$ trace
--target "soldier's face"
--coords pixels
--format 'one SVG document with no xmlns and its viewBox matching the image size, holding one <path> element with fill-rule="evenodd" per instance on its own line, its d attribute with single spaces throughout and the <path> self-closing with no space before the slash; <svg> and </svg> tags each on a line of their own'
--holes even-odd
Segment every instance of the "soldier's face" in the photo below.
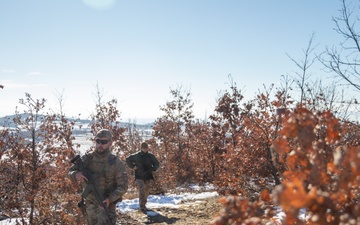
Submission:
<svg viewBox="0 0 360 225">
<path fill-rule="evenodd" d="M 96 144 L 96 148 L 97 152 L 101 153 L 105 151 L 107 149 L 109 149 L 112 143 L 112 141 L 111 141 L 106 138 L 96 138 L 95 142 Z"/>
</svg>

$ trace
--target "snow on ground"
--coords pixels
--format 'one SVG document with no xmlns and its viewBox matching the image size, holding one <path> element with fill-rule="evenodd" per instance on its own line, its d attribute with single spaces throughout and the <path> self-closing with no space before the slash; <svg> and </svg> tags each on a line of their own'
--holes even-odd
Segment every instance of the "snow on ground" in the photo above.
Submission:
<svg viewBox="0 0 360 225">
<path fill-rule="evenodd" d="M 167 194 L 163 196 L 161 195 L 157 196 L 151 195 L 148 197 L 148 201 L 146 206 L 147 208 L 156 210 L 158 208 L 164 207 L 177 208 L 185 204 L 191 204 L 184 201 L 193 202 L 199 200 L 208 198 L 213 197 L 218 195 L 218 193 L 214 191 L 210 191 L 212 192 L 193 193 L 171 194 Z M 140 199 L 136 198 L 135 199 L 127 200 L 127 199 L 117 204 L 117 209 L 121 212 L 127 212 L 140 209 L 139 208 L 139 200 Z"/>
<path fill-rule="evenodd" d="M 157 210 L 155 208 L 167 207 L 171 207 L 176 208 L 186 204 L 190 204 L 190 202 L 198 201 L 204 199 L 213 197 L 218 195 L 216 191 L 203 191 L 205 192 L 196 193 L 186 192 L 179 194 L 167 194 L 163 196 L 156 196 L 150 195 L 148 198 L 148 202 L 146 206 L 151 209 Z M 117 204 L 117 209 L 124 213 L 129 212 L 134 210 L 138 210 L 139 206 L 139 202 L 138 198 L 134 198 L 136 199 L 124 200 Z M 6 220 L 0 221 L 0 225 L 16 225 L 16 219 L 8 219 Z M 194 191 L 200 187 L 194 186 Z M 190 201 L 186 202 L 183 201 Z"/>
<path fill-rule="evenodd" d="M 190 189 L 198 191 L 196 193 L 192 192 L 183 192 L 179 194 L 152 195 L 148 196 L 147 208 L 156 210 L 158 208 L 165 207 L 174 208 L 178 208 L 181 206 L 189 204 L 195 204 L 199 201 L 216 196 L 219 194 L 214 190 L 212 186 L 208 186 L 202 187 L 195 185 L 191 185 Z M 130 212 L 139 209 L 139 198 L 133 199 L 126 199 L 121 202 L 117 204 L 117 209 L 122 213 Z M 277 224 L 281 224 L 281 221 L 285 218 L 285 214 L 279 207 L 277 215 L 273 218 Z M 0 221 L 0 225 L 16 225 L 16 219 L 8 219 L 6 220 Z M 304 221 L 306 220 L 306 211 L 301 209 L 298 217 Z M 180 188 L 177 190 L 185 190 Z"/>
</svg>

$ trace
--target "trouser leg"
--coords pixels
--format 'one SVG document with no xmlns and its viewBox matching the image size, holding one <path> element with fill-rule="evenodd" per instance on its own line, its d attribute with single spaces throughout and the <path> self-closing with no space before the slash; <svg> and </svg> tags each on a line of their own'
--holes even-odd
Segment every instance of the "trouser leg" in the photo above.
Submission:
<svg viewBox="0 0 360 225">
<path fill-rule="evenodd" d="M 115 208 L 116 208 L 115 204 L 110 204 L 108 210 L 108 215 L 105 210 L 105 209 L 101 207 L 98 203 L 92 202 L 86 202 L 86 213 L 87 225 L 107 225 L 111 223 L 109 221 L 111 217 L 111 219 L 113 224 L 116 224 L 116 217 Z"/>
<path fill-rule="evenodd" d="M 147 197 L 146 193 L 145 184 L 144 180 L 138 179 L 137 178 L 135 182 L 136 184 L 138 189 L 139 197 L 139 208 L 142 209 L 140 208 L 145 208 L 146 203 L 147 201 Z"/>
<path fill-rule="evenodd" d="M 145 209 L 146 207 L 147 200 L 149 193 L 151 185 L 151 180 L 146 180 L 146 181 L 138 179 L 134 182 L 136 182 L 138 188 L 139 194 L 139 205 L 140 209 Z"/>
</svg>

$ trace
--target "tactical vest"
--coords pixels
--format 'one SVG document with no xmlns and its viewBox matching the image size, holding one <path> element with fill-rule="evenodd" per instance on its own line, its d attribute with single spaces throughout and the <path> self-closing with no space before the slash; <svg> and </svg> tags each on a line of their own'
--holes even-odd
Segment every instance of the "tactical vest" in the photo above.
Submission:
<svg viewBox="0 0 360 225">
<path fill-rule="evenodd" d="M 91 171 L 96 183 L 95 185 L 97 186 L 100 193 L 107 199 L 108 195 L 114 191 L 116 187 L 115 181 L 116 165 L 116 161 L 117 157 L 115 155 L 109 154 L 108 157 L 98 157 L 95 153 L 91 153 L 83 156 L 83 160 L 84 164 L 87 169 Z M 89 197 L 89 198 L 93 199 L 92 192 L 84 194 L 86 195 L 81 197 L 85 198 Z M 85 189 L 86 191 L 86 186 Z"/>
</svg>

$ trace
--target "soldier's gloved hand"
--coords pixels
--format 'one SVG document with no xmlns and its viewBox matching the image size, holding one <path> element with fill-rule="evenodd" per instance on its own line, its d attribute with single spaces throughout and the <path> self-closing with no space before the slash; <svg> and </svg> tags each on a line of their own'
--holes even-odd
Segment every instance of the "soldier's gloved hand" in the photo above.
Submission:
<svg viewBox="0 0 360 225">
<path fill-rule="evenodd" d="M 76 180 L 80 181 L 81 182 L 88 181 L 88 179 L 84 176 L 82 172 L 77 172 L 75 175 Z"/>
</svg>

